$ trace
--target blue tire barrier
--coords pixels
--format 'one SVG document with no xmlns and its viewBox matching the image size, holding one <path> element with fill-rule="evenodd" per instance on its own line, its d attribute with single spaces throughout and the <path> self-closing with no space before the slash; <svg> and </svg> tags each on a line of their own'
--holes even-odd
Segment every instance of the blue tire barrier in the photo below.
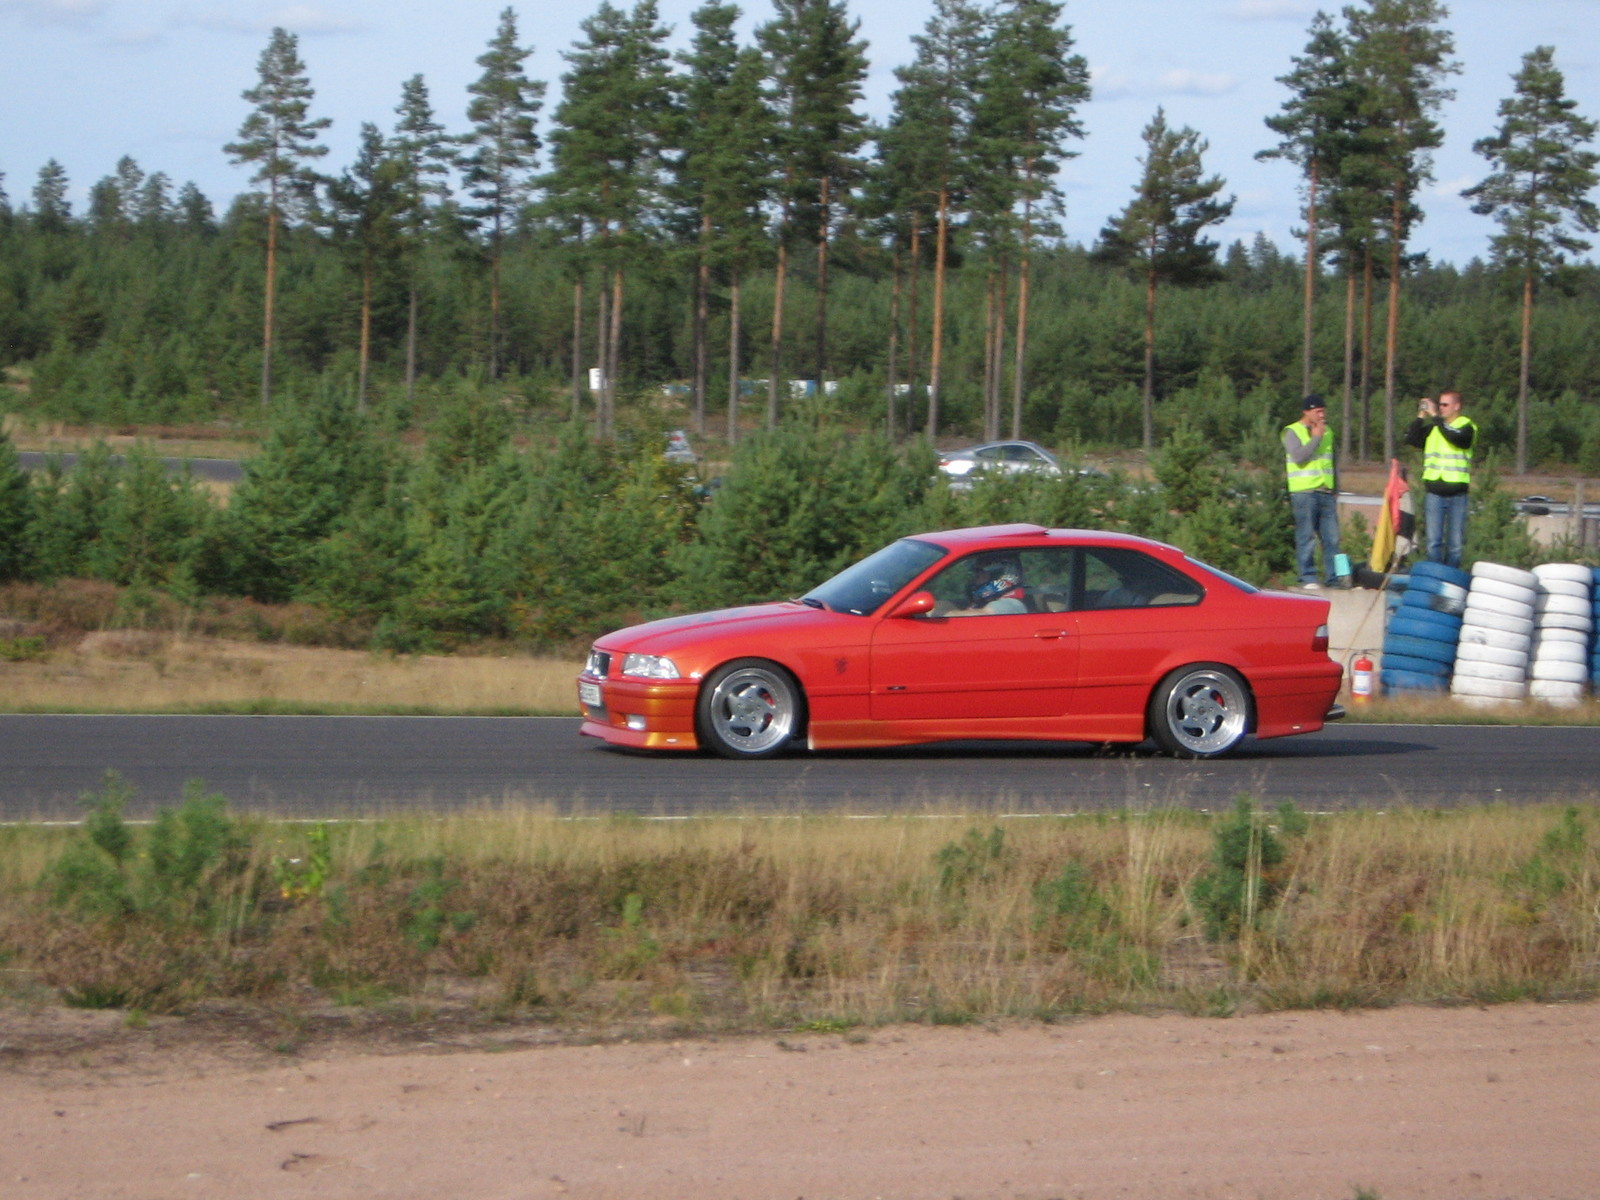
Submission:
<svg viewBox="0 0 1600 1200">
<path fill-rule="evenodd" d="M 1391 653 L 1438 662 L 1447 666 L 1454 662 L 1457 654 L 1457 646 L 1455 640 L 1445 641 L 1429 637 L 1419 637 L 1392 633 L 1384 639 L 1383 652 L 1386 659 Z"/>
<path fill-rule="evenodd" d="M 1457 607 L 1450 598 L 1436 594 L 1423 592 L 1412 592 L 1403 597 L 1394 614 L 1410 616 L 1424 614 L 1432 614 L 1452 620 L 1458 629 L 1461 622 L 1464 605 Z"/>
<path fill-rule="evenodd" d="M 1380 683 L 1385 691 L 1417 691 L 1439 693 L 1447 691 L 1446 681 L 1441 677 L 1398 670 L 1385 669 L 1380 671 Z"/>
<path fill-rule="evenodd" d="M 1381 662 L 1383 670 L 1391 670 L 1420 675 L 1426 675 L 1446 681 L 1451 673 L 1451 665 L 1433 660 L 1385 652 L 1382 656 Z"/>
<path fill-rule="evenodd" d="M 1415 564 L 1411 569 L 1411 577 L 1416 578 L 1431 578 L 1456 585 L 1465 588 L 1470 586 L 1472 577 L 1469 571 L 1456 567 L 1430 561 L 1423 561 Z"/>
<path fill-rule="evenodd" d="M 1424 609 L 1401 608 L 1388 623 L 1388 634 L 1428 638 L 1448 642 L 1452 647 L 1458 643 L 1461 626 L 1461 618 Z"/>
</svg>

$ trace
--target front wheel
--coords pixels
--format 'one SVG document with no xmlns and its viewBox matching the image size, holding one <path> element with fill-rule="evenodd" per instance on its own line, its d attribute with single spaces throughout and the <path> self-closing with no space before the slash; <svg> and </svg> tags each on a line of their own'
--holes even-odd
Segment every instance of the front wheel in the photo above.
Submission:
<svg viewBox="0 0 1600 1200">
<path fill-rule="evenodd" d="M 1151 697 L 1147 713 L 1150 733 L 1161 749 L 1178 758 L 1212 758 L 1228 753 L 1242 741 L 1250 726 L 1250 697 L 1243 679 L 1230 668 L 1216 664 L 1199 664 L 1177 669 L 1164 678 Z"/>
<path fill-rule="evenodd" d="M 700 691 L 696 712 L 698 735 L 703 746 L 721 757 L 736 759 L 764 758 L 778 754 L 790 743 L 803 724 L 804 698 L 796 679 L 785 669 L 767 660 L 745 659 L 728 663 L 708 677 Z"/>
</svg>

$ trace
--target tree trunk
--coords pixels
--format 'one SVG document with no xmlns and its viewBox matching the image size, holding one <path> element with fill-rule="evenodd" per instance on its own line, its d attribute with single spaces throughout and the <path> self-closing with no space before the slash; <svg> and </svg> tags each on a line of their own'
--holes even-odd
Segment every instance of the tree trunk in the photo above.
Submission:
<svg viewBox="0 0 1600 1200">
<path fill-rule="evenodd" d="M 766 425 L 769 430 L 776 429 L 778 422 L 784 292 L 787 266 L 786 245 L 780 240 L 778 250 L 770 344 L 767 413 Z"/>
<path fill-rule="evenodd" d="M 616 399 L 620 361 L 620 340 L 622 325 L 624 290 L 624 269 L 619 263 L 613 268 L 610 334 L 606 370 L 606 437 L 614 437 L 616 429 Z"/>
<path fill-rule="evenodd" d="M 997 285 L 995 351 L 994 405 L 998 429 L 1000 415 L 1002 411 L 1005 375 L 1006 313 L 1008 301 L 1009 263 L 1002 254 Z M 1011 429 L 1011 438 L 1020 438 L 1020 413 L 1014 413 Z"/>
<path fill-rule="evenodd" d="M 995 275 L 992 266 L 986 277 L 984 315 L 984 361 L 982 387 L 984 441 L 998 440 L 998 415 L 995 405 L 995 394 L 993 386 L 996 359 L 995 324 L 994 320 L 996 297 Z"/>
<path fill-rule="evenodd" d="M 1352 395 L 1354 384 L 1355 324 L 1357 286 L 1356 274 L 1347 257 L 1345 264 L 1346 286 L 1343 357 L 1343 389 L 1341 447 L 1341 456 L 1344 461 L 1351 461 L 1353 429 L 1352 415 Z"/>
<path fill-rule="evenodd" d="M 1143 446 L 1147 453 L 1154 450 L 1154 373 L 1155 351 L 1155 324 L 1157 285 L 1157 274 L 1153 269 L 1147 272 L 1146 291 L 1146 317 L 1144 335 L 1144 372 L 1142 405 L 1143 415 Z"/>
<path fill-rule="evenodd" d="M 896 411 L 896 388 L 898 380 L 898 366 L 899 332 L 902 292 L 902 263 L 898 245 L 892 255 L 892 276 L 889 337 L 887 352 L 886 423 L 886 434 L 892 442 L 897 437 Z"/>
<path fill-rule="evenodd" d="M 1317 206 L 1318 166 L 1314 160 L 1311 165 L 1307 211 L 1308 223 L 1303 293 L 1303 310 L 1302 395 L 1310 395 L 1312 388 L 1313 338 L 1315 289 L 1319 256 L 1317 252 L 1318 234 Z"/>
<path fill-rule="evenodd" d="M 368 263 L 363 265 L 362 278 L 362 296 L 360 310 L 358 352 L 357 414 L 365 414 L 370 360 L 372 296 L 372 283 L 373 267 Z"/>
<path fill-rule="evenodd" d="M 1016 320 L 1016 335 L 1013 370 L 1012 393 L 1013 429 L 1020 431 L 1024 392 L 1024 370 L 1028 320 L 1031 255 L 1031 195 L 1033 175 L 1033 162 L 1031 158 L 1027 165 L 1028 188 L 1024 206 L 1023 230 L 1019 268 Z"/>
<path fill-rule="evenodd" d="M 413 407 L 415 398 L 418 316 L 418 291 L 414 278 L 408 288 L 408 312 L 406 346 L 405 393 L 408 411 Z"/>
<path fill-rule="evenodd" d="M 583 320 L 582 308 L 583 304 L 583 279 L 581 273 L 574 281 L 574 289 L 571 380 L 572 396 L 572 420 L 576 421 L 581 417 L 583 373 L 583 338 L 582 334 Z"/>
<path fill-rule="evenodd" d="M 730 448 L 736 444 L 738 429 L 738 410 L 740 398 L 741 273 L 735 268 L 730 285 L 730 324 L 728 349 L 729 365 L 727 440 Z"/>
<path fill-rule="evenodd" d="M 692 383 L 693 401 L 693 422 L 696 435 L 705 434 L 706 394 L 708 370 L 708 322 L 710 279 L 709 244 L 711 235 L 711 219 L 709 213 L 704 213 L 701 220 L 693 331 L 694 374 Z"/>
<path fill-rule="evenodd" d="M 491 380 L 499 378 L 500 279 L 500 238 L 499 221 L 497 216 L 495 228 L 491 237 L 491 280 L 489 346 L 489 376 Z"/>
<path fill-rule="evenodd" d="M 270 406 L 272 378 L 272 361 L 274 346 L 275 287 L 278 216 L 276 204 L 276 192 L 274 188 L 269 204 L 268 215 L 266 269 L 264 300 L 263 351 L 260 403 L 264 413 Z"/>
<path fill-rule="evenodd" d="M 1516 470 L 1518 475 L 1526 475 L 1528 462 L 1528 421 L 1531 343 L 1531 321 L 1534 281 L 1531 269 L 1524 274 L 1522 294 L 1521 336 L 1517 422 Z"/>
<path fill-rule="evenodd" d="M 1391 214 L 1390 275 L 1388 283 L 1388 302 L 1385 335 L 1384 422 L 1384 459 L 1388 460 L 1394 456 L 1394 418 L 1400 296 L 1400 277 L 1402 254 L 1402 198 L 1400 189 L 1396 187 L 1393 196 Z"/>
<path fill-rule="evenodd" d="M 942 387 L 942 346 L 945 280 L 948 243 L 948 191 L 942 187 L 939 194 L 936 251 L 936 267 L 934 297 L 933 324 L 931 335 L 929 401 L 928 405 L 927 434 L 930 441 L 936 440 Z"/>
<path fill-rule="evenodd" d="M 825 175 L 821 182 L 819 197 L 819 223 L 817 247 L 817 301 L 815 341 L 816 345 L 816 386 L 819 396 L 824 392 L 827 369 L 827 335 L 826 324 L 827 306 L 829 237 L 831 216 L 830 209 L 831 180 Z"/>
<path fill-rule="evenodd" d="M 923 401 L 923 395 L 919 388 L 919 306 L 920 284 L 920 223 L 913 214 L 913 220 L 908 277 L 909 290 L 907 324 L 907 363 L 908 399 L 905 409 L 905 432 L 908 437 L 915 426 L 917 411 Z"/>
<path fill-rule="evenodd" d="M 1369 459 L 1372 331 L 1374 274 L 1371 246 L 1363 246 L 1361 367 L 1359 385 L 1360 430 L 1358 459 L 1365 462 Z"/>
<path fill-rule="evenodd" d="M 609 369 L 608 364 L 610 294 L 602 268 L 598 288 L 597 351 L 596 355 L 600 378 L 600 386 L 595 392 L 595 437 L 600 438 L 604 437 L 605 413 Z"/>
</svg>

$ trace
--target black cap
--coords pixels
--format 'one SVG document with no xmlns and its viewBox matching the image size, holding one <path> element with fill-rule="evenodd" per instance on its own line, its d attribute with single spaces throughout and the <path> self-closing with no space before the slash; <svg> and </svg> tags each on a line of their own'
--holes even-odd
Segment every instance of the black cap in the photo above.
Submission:
<svg viewBox="0 0 1600 1200">
<path fill-rule="evenodd" d="M 1315 394 L 1310 394 L 1303 399 L 1302 406 L 1302 411 L 1307 411 L 1315 409 L 1324 409 L 1326 406 L 1322 396 Z"/>
</svg>

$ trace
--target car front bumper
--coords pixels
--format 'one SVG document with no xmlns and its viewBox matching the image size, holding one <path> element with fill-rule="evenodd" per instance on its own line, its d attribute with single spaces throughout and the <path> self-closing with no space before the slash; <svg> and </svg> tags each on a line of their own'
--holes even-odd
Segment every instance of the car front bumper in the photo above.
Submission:
<svg viewBox="0 0 1600 1200">
<path fill-rule="evenodd" d="M 694 732 L 694 713 L 699 681 L 691 679 L 664 681 L 620 678 L 604 679 L 585 673 L 578 678 L 579 706 L 583 719 L 580 734 L 629 748 L 671 750 L 696 750 L 699 744 Z"/>
</svg>

